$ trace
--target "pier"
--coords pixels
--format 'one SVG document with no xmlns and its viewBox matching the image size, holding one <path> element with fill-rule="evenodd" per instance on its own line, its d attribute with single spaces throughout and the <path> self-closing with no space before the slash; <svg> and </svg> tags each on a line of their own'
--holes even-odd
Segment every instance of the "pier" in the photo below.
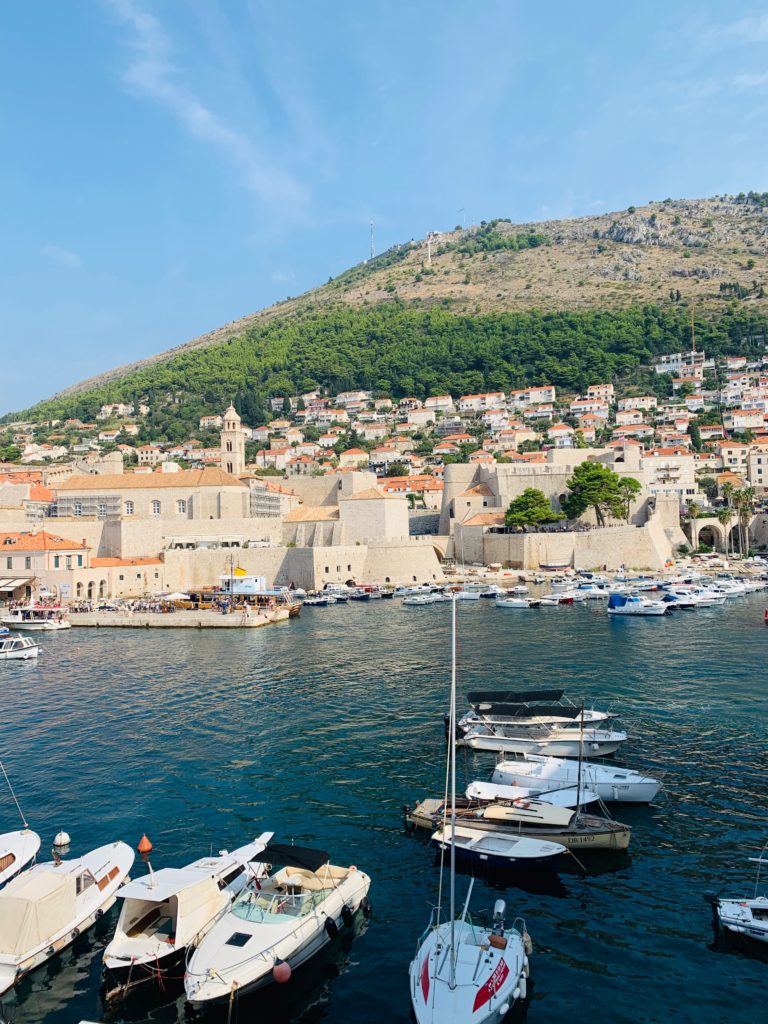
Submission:
<svg viewBox="0 0 768 1024">
<path fill-rule="evenodd" d="M 130 628 L 161 628 L 240 629 L 257 628 L 281 622 L 287 622 L 290 616 L 288 608 L 276 608 L 263 612 L 250 612 L 247 616 L 240 610 L 227 614 L 211 610 L 184 610 L 171 613 L 136 611 L 111 611 L 71 612 L 69 617 L 72 627 Z"/>
</svg>

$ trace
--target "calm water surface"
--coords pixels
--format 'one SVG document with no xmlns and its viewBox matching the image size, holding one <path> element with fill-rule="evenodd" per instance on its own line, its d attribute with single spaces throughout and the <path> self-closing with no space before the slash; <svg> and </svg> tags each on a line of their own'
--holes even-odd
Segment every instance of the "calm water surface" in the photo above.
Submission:
<svg viewBox="0 0 768 1024">
<path fill-rule="evenodd" d="M 265 1007 L 263 997 L 236 1006 L 237 1021 L 406 1022 L 410 1017 L 407 968 L 435 898 L 438 870 L 424 838 L 403 830 L 402 805 L 441 791 L 444 771 L 443 711 L 448 697 L 450 606 L 404 608 L 396 601 L 305 609 L 299 621 L 258 631 L 75 630 L 45 638 L 39 664 L 0 664 L 5 711 L 0 722 L 0 750 L 29 821 L 43 837 L 45 852 L 59 827 L 72 833 L 74 855 L 120 837 L 134 846 L 144 830 L 153 841 L 152 866 L 179 866 L 212 850 L 239 845 L 263 830 L 328 850 L 336 863 L 355 863 L 372 875 L 373 918 L 351 947 L 337 947 Z M 765 998 L 768 964 L 733 942 L 716 948 L 703 890 L 727 883 L 750 893 L 754 877 L 746 859 L 768 836 L 766 809 L 768 694 L 768 630 L 762 621 L 765 598 L 756 594 L 725 606 L 660 620 L 609 621 L 602 604 L 503 613 L 484 601 L 459 605 L 460 686 L 565 686 L 570 695 L 618 705 L 629 736 L 624 763 L 663 773 L 669 798 L 650 808 L 614 807 L 614 816 L 634 826 L 630 854 L 620 861 L 591 863 L 587 877 L 573 871 L 510 885 L 478 881 L 471 906 L 478 912 L 505 894 L 511 916 L 524 915 L 534 942 L 531 1024 L 577 1021 L 753 1021 Z M 155 1021 L 167 1024 L 191 1019 L 177 991 L 106 1010 L 98 995 L 100 958 L 114 915 L 5 998 L 16 1022 Z M 488 777 L 494 756 L 462 756 L 468 777 Z M 0 832 L 17 826 L 10 798 L 0 793 Z"/>
</svg>

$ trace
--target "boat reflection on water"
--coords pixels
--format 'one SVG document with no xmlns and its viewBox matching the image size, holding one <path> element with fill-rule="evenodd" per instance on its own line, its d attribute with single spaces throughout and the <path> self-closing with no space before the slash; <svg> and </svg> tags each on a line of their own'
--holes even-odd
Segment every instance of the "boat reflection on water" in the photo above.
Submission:
<svg viewBox="0 0 768 1024">
<path fill-rule="evenodd" d="M 491 888 L 506 892 L 514 888 L 530 894 L 564 898 L 570 893 L 562 877 L 594 877 L 617 873 L 627 869 L 631 864 L 631 858 L 627 851 L 596 851 L 589 854 L 584 854 L 578 859 L 566 852 L 550 865 L 540 864 L 524 868 L 517 867 L 507 868 L 477 862 L 473 864 L 457 863 L 456 870 L 458 874 L 481 879 Z M 435 868 L 440 868 L 440 850 L 435 852 Z"/>
<path fill-rule="evenodd" d="M 361 909 L 355 913 L 351 928 L 341 933 L 305 964 L 295 969 L 287 983 L 280 985 L 272 984 L 249 995 L 235 998 L 231 1006 L 224 1004 L 213 1004 L 198 1010 L 187 1004 L 177 1018 L 170 1019 L 188 1022 L 200 1022 L 257 1021 L 261 1024 L 290 1024 L 314 1010 L 312 1019 L 325 1013 L 317 1009 L 329 1003 L 332 997 L 331 983 L 351 967 L 349 955 L 354 941 L 367 931 L 370 916 Z M 154 1014 L 152 1020 L 161 1019 Z"/>
</svg>

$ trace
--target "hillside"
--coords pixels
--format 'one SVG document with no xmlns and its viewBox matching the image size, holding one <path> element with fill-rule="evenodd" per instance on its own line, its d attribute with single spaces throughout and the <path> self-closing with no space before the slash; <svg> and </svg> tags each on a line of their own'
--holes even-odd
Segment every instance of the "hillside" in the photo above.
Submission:
<svg viewBox="0 0 768 1024">
<path fill-rule="evenodd" d="M 697 200 L 666 200 L 612 214 L 520 225 L 501 220 L 401 245 L 347 271 L 321 287 L 231 323 L 169 351 L 84 381 L 23 415 L 90 414 L 97 403 L 163 392 L 164 403 L 193 398 L 213 404 L 235 393 L 271 394 L 313 386 L 368 386 L 397 393 L 512 386 L 544 379 L 578 389 L 586 377 L 627 373 L 645 356 L 685 343 L 692 304 L 703 344 L 761 347 L 768 310 L 768 194 L 753 194 Z"/>
</svg>

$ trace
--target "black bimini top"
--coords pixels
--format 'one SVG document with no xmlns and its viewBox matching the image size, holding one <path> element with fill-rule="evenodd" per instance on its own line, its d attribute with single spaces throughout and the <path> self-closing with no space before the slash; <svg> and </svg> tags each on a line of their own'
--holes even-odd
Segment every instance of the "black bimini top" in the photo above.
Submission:
<svg viewBox="0 0 768 1024">
<path fill-rule="evenodd" d="M 330 856 L 327 852 L 319 850 L 284 844 L 269 844 L 257 855 L 250 859 L 255 862 L 275 864 L 276 863 L 286 867 L 301 868 L 314 872 L 325 864 L 329 862 Z"/>
<path fill-rule="evenodd" d="M 534 702 L 550 702 L 554 703 L 562 700 L 565 691 L 561 689 L 552 689 L 550 690 L 510 691 L 494 690 L 485 690 L 471 691 L 467 693 L 467 700 L 472 705 L 483 703 L 494 704 L 524 704 Z"/>
<path fill-rule="evenodd" d="M 570 719 L 574 720 L 580 716 L 582 708 L 575 706 L 536 704 L 479 703 L 472 706 L 476 714 L 482 716 L 490 716 L 510 718 L 545 718 L 549 717 Z"/>
</svg>

